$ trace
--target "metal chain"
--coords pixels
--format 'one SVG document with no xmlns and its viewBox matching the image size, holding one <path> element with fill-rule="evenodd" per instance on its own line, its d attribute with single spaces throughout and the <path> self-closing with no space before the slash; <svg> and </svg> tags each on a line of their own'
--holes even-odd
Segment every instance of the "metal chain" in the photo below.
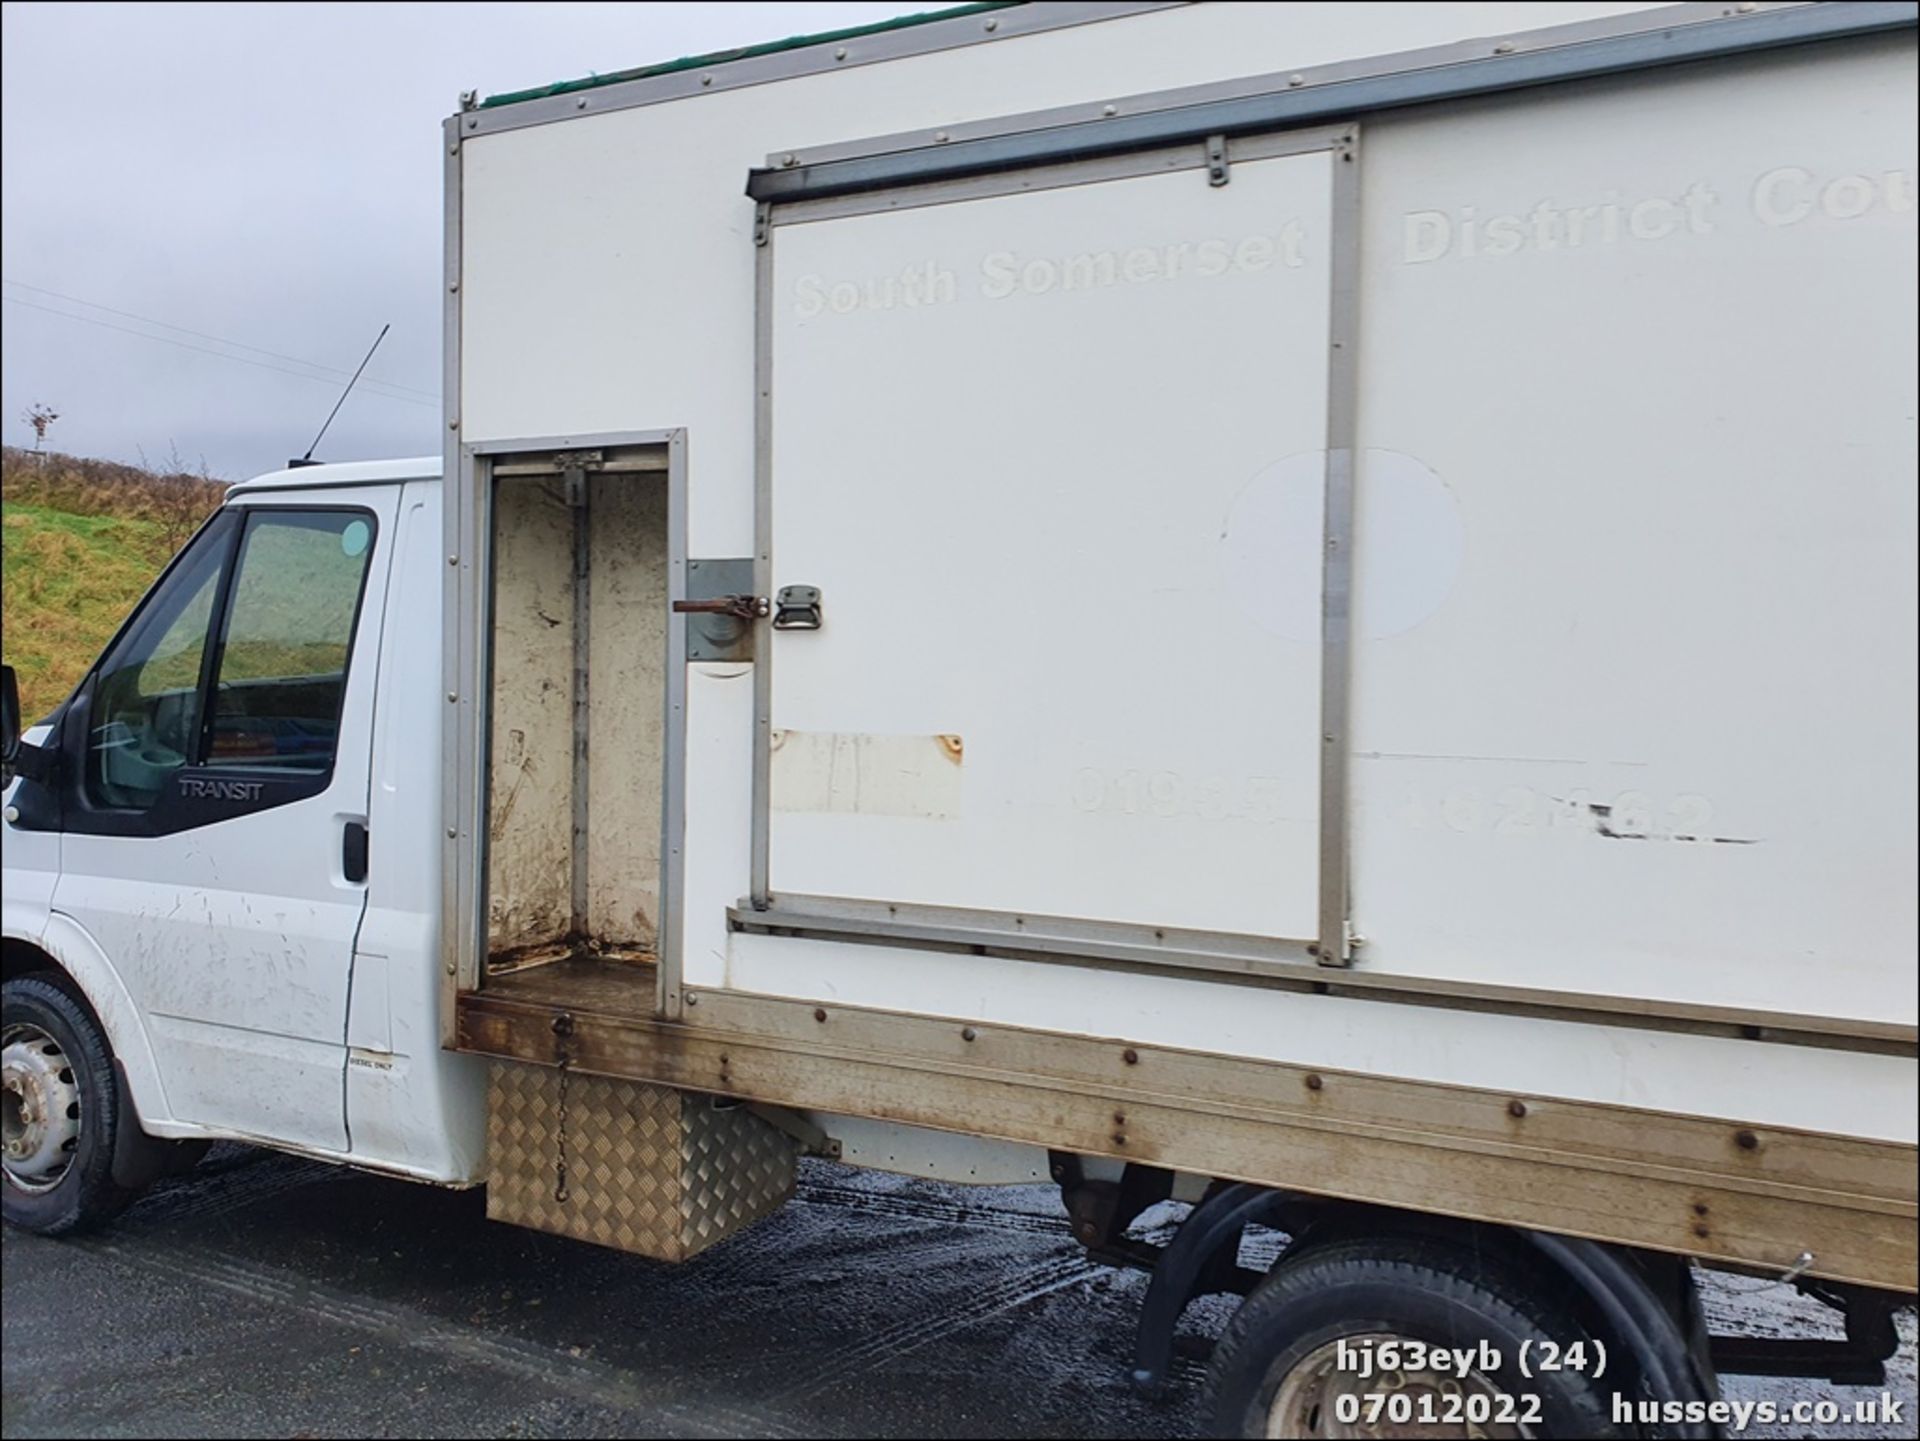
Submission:
<svg viewBox="0 0 1920 1441">
<path fill-rule="evenodd" d="M 569 1198 L 566 1140 L 570 1068 L 572 1059 L 570 1041 L 573 1031 L 571 1014 L 563 1013 L 554 1018 L 552 1028 L 556 1038 L 555 1052 L 558 1071 L 558 1090 L 554 1200 L 564 1204 Z"/>
</svg>

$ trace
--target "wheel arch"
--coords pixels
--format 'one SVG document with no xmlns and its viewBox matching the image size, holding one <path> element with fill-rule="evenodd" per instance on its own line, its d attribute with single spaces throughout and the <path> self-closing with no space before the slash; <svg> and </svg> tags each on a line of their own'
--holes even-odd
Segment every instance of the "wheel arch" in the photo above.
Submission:
<svg viewBox="0 0 1920 1441">
<path fill-rule="evenodd" d="M 1684 1259 L 1633 1252 L 1587 1240 L 1429 1214 L 1288 1193 L 1237 1183 L 1213 1188 L 1187 1218 L 1155 1266 L 1141 1314 L 1132 1380 L 1149 1394 L 1162 1388 L 1172 1362 L 1174 1328 L 1190 1300 L 1212 1291 L 1245 1288 L 1234 1283 L 1238 1245 L 1247 1224 L 1285 1231 L 1291 1239 L 1282 1261 L 1344 1240 L 1415 1236 L 1505 1255 L 1530 1275 L 1546 1269 L 1574 1303 L 1584 1324 L 1627 1357 L 1653 1397 L 1685 1401 L 1711 1400 L 1717 1392 Z"/>
<path fill-rule="evenodd" d="M 60 912 L 51 912 L 38 936 L 25 935 L 9 928 L 0 945 L 0 960 L 6 979 L 33 973 L 59 974 L 89 1008 L 106 1037 L 142 1126 L 173 1122 L 149 1033 L 129 992 L 102 949 L 82 925 Z"/>
</svg>

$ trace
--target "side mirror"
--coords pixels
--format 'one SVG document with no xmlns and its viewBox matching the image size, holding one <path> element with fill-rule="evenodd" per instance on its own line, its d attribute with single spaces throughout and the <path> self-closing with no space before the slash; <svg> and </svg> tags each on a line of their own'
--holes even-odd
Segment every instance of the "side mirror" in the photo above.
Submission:
<svg viewBox="0 0 1920 1441">
<path fill-rule="evenodd" d="M 0 759 L 9 769 L 13 768 L 20 748 L 21 718 L 16 672 L 12 666 L 0 666 Z"/>
<path fill-rule="evenodd" d="M 45 782 L 53 776 L 57 763 L 57 750 L 29 743 L 21 740 L 22 722 L 16 673 L 12 666 L 0 666 L 0 748 L 0 759 L 9 780 L 16 775 L 28 780 Z"/>
</svg>

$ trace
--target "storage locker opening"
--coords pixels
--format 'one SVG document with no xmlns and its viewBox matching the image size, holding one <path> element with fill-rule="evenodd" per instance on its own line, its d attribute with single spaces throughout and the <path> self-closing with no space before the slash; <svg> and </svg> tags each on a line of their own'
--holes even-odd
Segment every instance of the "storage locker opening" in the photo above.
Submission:
<svg viewBox="0 0 1920 1441">
<path fill-rule="evenodd" d="M 603 977 L 607 965 L 642 967 L 651 985 L 660 929 L 668 549 L 668 495 L 665 451 L 657 447 L 499 457 L 491 464 L 491 558 L 486 895 L 487 979 L 570 961 L 588 963 Z"/>
</svg>

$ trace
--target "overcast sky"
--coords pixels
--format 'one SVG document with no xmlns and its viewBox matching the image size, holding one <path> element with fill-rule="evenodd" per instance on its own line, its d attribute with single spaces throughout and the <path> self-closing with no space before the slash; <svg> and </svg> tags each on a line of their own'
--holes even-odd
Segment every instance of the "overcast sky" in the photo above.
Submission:
<svg viewBox="0 0 1920 1441">
<path fill-rule="evenodd" d="M 230 480 L 276 467 L 304 451 L 382 323 L 393 328 L 317 454 L 331 460 L 439 451 L 441 122 L 466 88 L 491 94 L 801 33 L 865 23 L 933 5 L 905 3 L 267 4 L 5 4 L 0 62 L 0 237 L 4 243 L 2 422 L 8 444 L 33 443 L 21 413 L 37 402 L 59 411 L 48 444 L 74 454 L 160 461 L 171 451 Z"/>
</svg>

